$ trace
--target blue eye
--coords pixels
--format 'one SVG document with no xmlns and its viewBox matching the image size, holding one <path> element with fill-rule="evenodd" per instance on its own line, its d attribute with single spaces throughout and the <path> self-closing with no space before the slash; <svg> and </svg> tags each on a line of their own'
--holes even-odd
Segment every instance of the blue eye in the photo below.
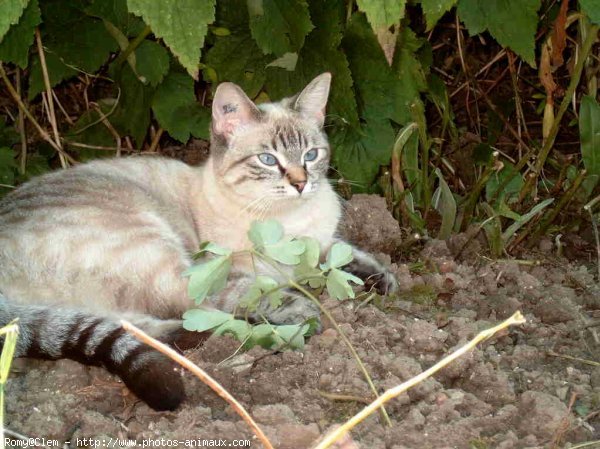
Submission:
<svg viewBox="0 0 600 449">
<path fill-rule="evenodd" d="M 271 166 L 276 165 L 277 163 L 277 159 L 272 154 L 268 153 L 262 153 L 258 155 L 259 160 L 266 165 Z"/>
<path fill-rule="evenodd" d="M 318 149 L 310 149 L 304 156 L 304 160 L 307 161 L 313 161 L 317 158 L 318 154 Z"/>
</svg>

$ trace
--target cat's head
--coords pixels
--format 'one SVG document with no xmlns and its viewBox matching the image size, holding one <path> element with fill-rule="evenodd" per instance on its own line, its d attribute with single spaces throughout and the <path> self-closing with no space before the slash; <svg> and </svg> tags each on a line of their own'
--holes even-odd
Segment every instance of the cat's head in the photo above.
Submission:
<svg viewBox="0 0 600 449">
<path fill-rule="evenodd" d="M 299 94 L 276 103 L 267 103 L 256 105 L 249 99 L 240 87 L 232 83 L 222 83 L 217 87 L 212 106 L 211 155 L 216 177 L 223 186 L 245 201 L 257 201 L 263 197 L 271 203 L 310 198 L 327 182 L 326 178 L 330 157 L 329 145 L 323 129 L 326 105 L 330 87 L 331 74 L 324 73 L 315 78 Z"/>
</svg>

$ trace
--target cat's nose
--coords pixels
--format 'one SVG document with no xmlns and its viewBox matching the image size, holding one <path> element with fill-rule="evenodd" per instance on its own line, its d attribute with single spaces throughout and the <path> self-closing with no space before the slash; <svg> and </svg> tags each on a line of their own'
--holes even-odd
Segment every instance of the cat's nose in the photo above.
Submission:
<svg viewBox="0 0 600 449">
<path fill-rule="evenodd" d="M 306 182 L 304 181 L 296 181 L 298 182 L 293 182 L 291 183 L 294 188 L 300 193 L 303 191 L 306 185 Z"/>
</svg>

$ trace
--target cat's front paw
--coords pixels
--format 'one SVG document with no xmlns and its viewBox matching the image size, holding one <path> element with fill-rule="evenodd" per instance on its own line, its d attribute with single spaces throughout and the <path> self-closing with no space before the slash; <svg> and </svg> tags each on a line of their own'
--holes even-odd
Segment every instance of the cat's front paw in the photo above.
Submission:
<svg viewBox="0 0 600 449">
<path fill-rule="evenodd" d="M 379 262 L 371 255 L 360 250 L 354 249 L 353 253 L 354 259 L 351 263 L 344 267 L 344 270 L 349 272 L 362 279 L 365 283 L 365 288 L 368 290 L 374 289 L 379 293 L 383 295 L 392 294 L 396 292 L 399 288 L 398 282 L 395 276 L 389 269 Z"/>
</svg>

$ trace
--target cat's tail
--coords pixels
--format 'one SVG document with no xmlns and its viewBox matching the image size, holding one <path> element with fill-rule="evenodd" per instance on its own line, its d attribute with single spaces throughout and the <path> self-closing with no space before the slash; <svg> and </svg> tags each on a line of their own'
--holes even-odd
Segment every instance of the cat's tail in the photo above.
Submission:
<svg viewBox="0 0 600 449">
<path fill-rule="evenodd" d="M 155 410 L 173 410 L 179 406 L 185 396 L 181 373 L 177 364 L 166 356 L 147 345 L 142 343 L 123 329 L 118 319 L 114 317 L 98 315 L 71 308 L 42 305 L 28 305 L 12 303 L 0 295 L 0 327 L 18 317 L 19 334 L 15 356 L 48 359 L 69 358 L 88 365 L 101 365 L 121 378 L 129 389 Z M 179 321 L 163 321 L 149 317 L 145 317 L 135 324 L 147 329 L 151 328 L 152 335 L 158 337 L 165 336 L 170 344 L 181 325 Z"/>
</svg>

